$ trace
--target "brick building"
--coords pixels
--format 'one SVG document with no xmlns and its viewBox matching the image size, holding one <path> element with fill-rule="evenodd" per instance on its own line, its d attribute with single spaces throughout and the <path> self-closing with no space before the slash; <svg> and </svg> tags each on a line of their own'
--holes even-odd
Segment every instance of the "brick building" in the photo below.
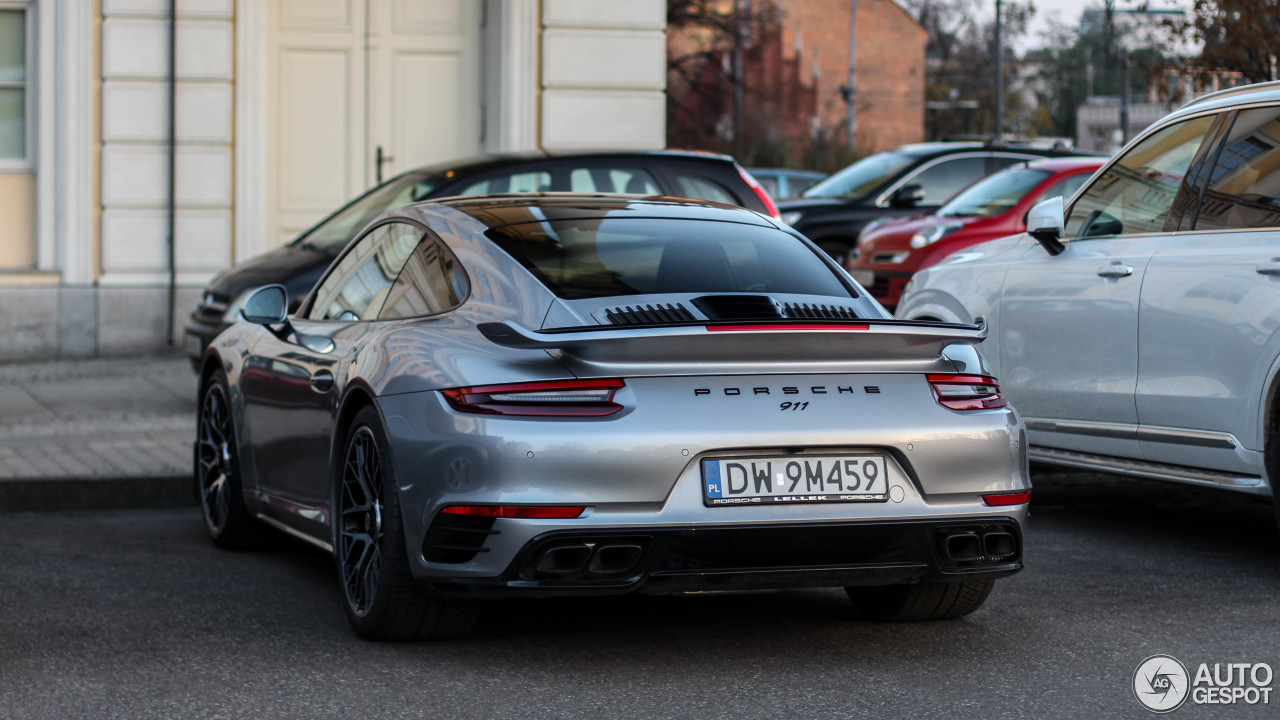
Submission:
<svg viewBox="0 0 1280 720">
<path fill-rule="evenodd" d="M 855 74 L 857 135 L 854 148 L 861 153 L 875 152 L 922 140 L 924 136 L 925 49 L 928 40 L 927 33 L 895 0 L 857 0 Z M 847 83 L 849 55 L 850 0 L 784 0 L 785 25 L 800 37 L 798 52 L 813 63 L 818 125 L 824 128 L 845 129 L 847 107 L 840 89 Z"/>
<path fill-rule="evenodd" d="M 844 89 L 848 82 L 851 8 L 857 5 L 855 82 L 856 152 L 864 154 L 923 140 L 926 32 L 894 0 L 720 0 L 706 4 L 719 18 L 668 27 L 668 145 L 738 152 L 744 162 L 804 164 L 805 148 L 828 148 L 846 142 L 848 106 Z M 724 29 L 736 6 L 741 14 L 736 24 L 742 31 L 743 106 L 735 119 L 733 74 L 734 48 L 732 31 Z M 735 127 L 743 136 L 734 142 Z"/>
</svg>

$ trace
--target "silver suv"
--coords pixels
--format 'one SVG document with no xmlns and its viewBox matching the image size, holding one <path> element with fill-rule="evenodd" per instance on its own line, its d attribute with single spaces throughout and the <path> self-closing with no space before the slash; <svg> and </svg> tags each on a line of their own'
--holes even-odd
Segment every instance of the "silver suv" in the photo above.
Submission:
<svg viewBox="0 0 1280 720">
<path fill-rule="evenodd" d="M 1027 233 L 968 248 L 914 277 L 898 309 L 897 317 L 963 322 L 986 318 L 991 334 L 982 349 L 1010 399 L 1026 420 L 1033 461 L 1219 487 L 1265 496 L 1273 494 L 1272 478 L 1280 478 L 1280 265 L 1280 82 L 1236 88 L 1201 98 L 1167 116 L 1134 139 L 1065 203 L 1060 197 L 1044 201 L 1029 212 Z"/>
</svg>

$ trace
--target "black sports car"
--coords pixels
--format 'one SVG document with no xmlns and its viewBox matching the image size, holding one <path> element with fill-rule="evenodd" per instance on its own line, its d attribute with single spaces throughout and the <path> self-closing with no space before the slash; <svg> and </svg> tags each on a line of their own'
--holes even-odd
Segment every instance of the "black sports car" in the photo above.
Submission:
<svg viewBox="0 0 1280 720">
<path fill-rule="evenodd" d="M 520 192 L 602 192 L 683 197 L 736 205 L 777 217 L 776 205 L 753 178 L 729 156 L 684 151 L 654 151 L 550 155 L 542 154 L 492 156 L 454 161 L 410 171 L 391 179 L 355 199 L 287 245 L 222 272 L 209 283 L 184 329 L 184 345 L 194 366 L 211 340 L 239 317 L 239 311 L 249 291 L 266 284 L 282 284 L 286 289 L 293 310 L 350 240 L 375 217 L 398 205 L 441 197 Z"/>
</svg>

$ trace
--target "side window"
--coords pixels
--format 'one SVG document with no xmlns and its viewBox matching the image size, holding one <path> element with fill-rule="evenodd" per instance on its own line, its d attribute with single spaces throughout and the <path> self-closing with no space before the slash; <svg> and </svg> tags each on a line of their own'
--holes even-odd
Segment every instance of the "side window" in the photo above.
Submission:
<svg viewBox="0 0 1280 720">
<path fill-rule="evenodd" d="M 1272 107 L 1244 111 L 1239 114 L 1209 174 L 1207 187 L 1193 227 L 1199 230 L 1272 227 L 1280 225 L 1280 109 Z"/>
<path fill-rule="evenodd" d="M 546 171 L 533 171 L 501 176 L 482 180 L 465 187 L 455 194 L 460 195 L 472 195 L 529 192 L 543 192 L 552 190 L 552 175 Z"/>
<path fill-rule="evenodd" d="M 27 144 L 31 137 L 32 117 L 35 107 L 31 93 L 32 85 L 29 65 L 35 57 L 28 42 L 32 20 L 21 2 L 15 7 L 0 7 L 0 167 L 23 169 L 29 168 L 34 154 Z"/>
<path fill-rule="evenodd" d="M 742 205 L 741 201 L 730 191 L 719 183 L 701 176 L 676 171 L 673 175 L 676 183 L 679 196 L 688 198 L 706 200 L 719 203 L 733 205 Z"/>
<path fill-rule="evenodd" d="M 1091 175 L 1086 172 L 1068 177 L 1060 181 L 1049 188 L 1040 196 L 1042 200 L 1057 196 L 1061 196 L 1065 201 L 1069 200 L 1072 196 L 1084 183 Z"/>
<path fill-rule="evenodd" d="M 1214 116 L 1202 116 L 1171 125 L 1157 131 L 1129 150 L 1098 176 L 1073 205 L 1066 222 L 1066 236 L 1072 238 L 1157 232 L 1164 231 L 1171 214 L 1171 209 L 1191 163 L 1214 121 Z"/>
<path fill-rule="evenodd" d="M 385 301 L 393 283 L 423 235 L 423 229 L 407 223 L 392 222 L 379 225 L 359 240 L 335 265 L 318 290 L 308 318 L 318 320 L 357 320 L 374 318 Z"/>
<path fill-rule="evenodd" d="M 963 157 L 941 161 L 926 168 L 907 180 L 905 184 L 920 184 L 926 193 L 921 205 L 940 205 L 963 188 L 986 175 L 986 157 Z"/>
<path fill-rule="evenodd" d="M 438 239 L 428 236 L 415 249 L 392 286 L 379 315 L 379 319 L 398 319 L 433 315 L 456 308 L 466 296 L 468 287 L 465 275 L 452 254 Z"/>
<path fill-rule="evenodd" d="M 661 194 L 661 190 L 652 175 L 643 169 L 631 168 L 592 167 L 588 168 L 575 168 L 570 174 L 570 192 L 595 192 L 655 195 Z"/>
</svg>

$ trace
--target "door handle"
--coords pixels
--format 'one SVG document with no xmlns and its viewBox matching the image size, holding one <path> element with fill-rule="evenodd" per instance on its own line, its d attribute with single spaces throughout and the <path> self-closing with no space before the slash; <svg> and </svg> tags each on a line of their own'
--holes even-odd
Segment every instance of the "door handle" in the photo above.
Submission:
<svg viewBox="0 0 1280 720">
<path fill-rule="evenodd" d="M 334 375 L 328 370 L 319 370 L 311 375 L 309 382 L 313 390 L 322 393 L 326 392 L 332 388 L 334 383 Z"/>
<path fill-rule="evenodd" d="M 383 181 L 383 164 L 394 161 L 393 157 L 384 153 L 382 146 L 376 146 L 375 158 L 376 172 L 376 183 L 380 185 Z"/>
<path fill-rule="evenodd" d="M 1130 276 L 1133 272 L 1133 266 L 1117 262 L 1112 264 L 1099 267 L 1096 272 L 1098 276 L 1106 278 L 1117 278 Z"/>
<path fill-rule="evenodd" d="M 1271 261 L 1257 265 L 1255 269 L 1258 274 L 1267 275 L 1280 275 L 1280 258 L 1273 258 Z"/>
</svg>

